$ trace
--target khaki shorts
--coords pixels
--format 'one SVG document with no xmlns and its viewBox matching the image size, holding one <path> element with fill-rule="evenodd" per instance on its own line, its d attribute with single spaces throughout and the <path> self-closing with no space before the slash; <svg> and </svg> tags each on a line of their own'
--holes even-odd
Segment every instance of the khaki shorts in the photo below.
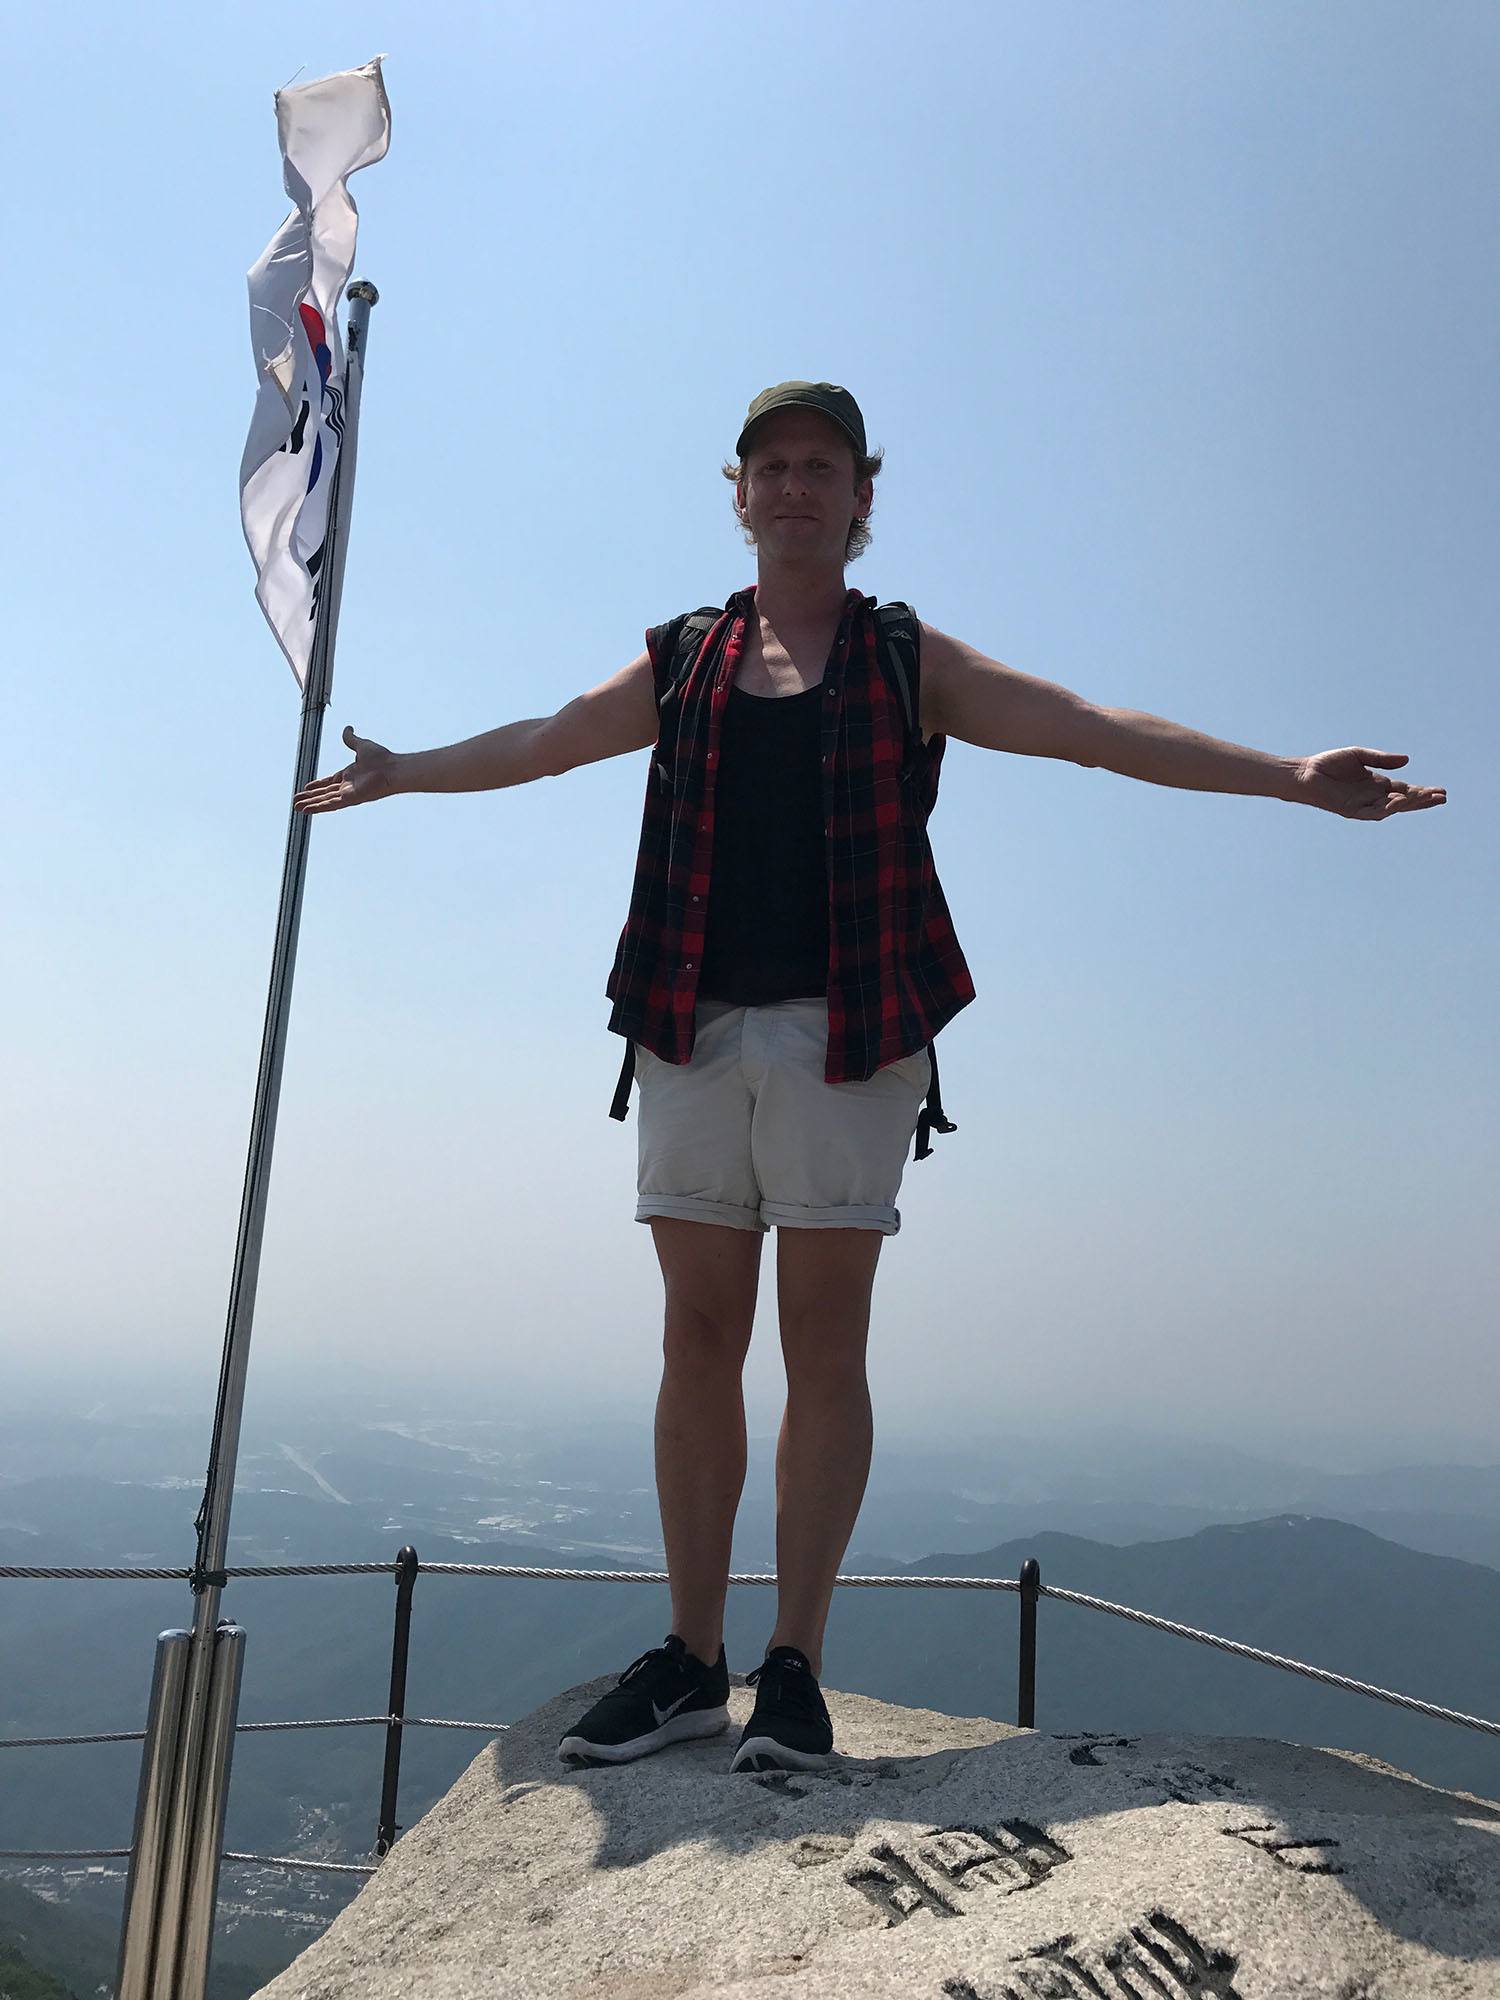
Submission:
<svg viewBox="0 0 1500 2000">
<path fill-rule="evenodd" d="M 673 1065 L 636 1044 L 639 1159 L 637 1221 L 675 1217 L 764 1232 L 771 1227 L 861 1228 L 894 1235 L 901 1225 L 895 1199 L 921 1107 L 932 1078 L 927 1050 L 885 1066 L 868 1080 L 829 1085 L 824 1080 L 828 1024 L 826 1000 L 818 997 L 753 1007 L 703 1000 L 696 1009 L 694 1053 L 688 1065 Z"/>
</svg>

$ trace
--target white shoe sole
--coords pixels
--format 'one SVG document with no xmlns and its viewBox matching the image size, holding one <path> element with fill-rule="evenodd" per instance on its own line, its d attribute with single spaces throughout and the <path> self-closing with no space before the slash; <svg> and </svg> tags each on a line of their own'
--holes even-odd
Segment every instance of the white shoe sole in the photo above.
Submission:
<svg viewBox="0 0 1500 2000">
<path fill-rule="evenodd" d="M 713 1709 L 682 1713 L 670 1718 L 658 1728 L 634 1739 L 615 1744 L 595 1743 L 575 1734 L 564 1737 L 558 1747 L 558 1758 L 564 1762 L 577 1758 L 593 1763 L 624 1763 L 651 1753 L 674 1742 L 720 1735 L 728 1728 L 730 1716 L 726 1705 Z"/>
<path fill-rule="evenodd" d="M 730 1771 L 774 1769 L 808 1771 L 825 1769 L 835 1762 L 833 1752 L 819 1753 L 804 1752 L 784 1745 L 769 1736 L 751 1737 L 739 1746 L 731 1763 Z"/>
</svg>

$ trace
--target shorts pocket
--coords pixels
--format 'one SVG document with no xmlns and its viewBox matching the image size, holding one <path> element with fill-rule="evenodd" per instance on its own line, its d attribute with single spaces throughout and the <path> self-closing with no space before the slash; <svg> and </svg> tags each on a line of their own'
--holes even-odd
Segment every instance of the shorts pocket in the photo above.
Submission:
<svg viewBox="0 0 1500 2000">
<path fill-rule="evenodd" d="M 925 1096 L 930 1087 L 932 1078 L 932 1058 L 929 1050 L 925 1047 L 910 1056 L 902 1058 L 886 1067 L 893 1074 L 909 1084 L 921 1096 Z"/>
</svg>

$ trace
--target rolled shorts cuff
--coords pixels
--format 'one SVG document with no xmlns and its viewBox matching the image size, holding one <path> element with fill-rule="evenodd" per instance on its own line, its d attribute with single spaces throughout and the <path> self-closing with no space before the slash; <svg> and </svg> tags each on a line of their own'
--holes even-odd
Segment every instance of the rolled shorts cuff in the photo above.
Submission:
<svg viewBox="0 0 1500 2000">
<path fill-rule="evenodd" d="M 654 1217 L 686 1219 L 763 1233 L 771 1226 L 756 1209 L 722 1202 L 707 1198 L 650 1195 L 639 1198 L 635 1218 L 638 1222 L 647 1223 Z"/>
<path fill-rule="evenodd" d="M 900 1230 L 900 1213 L 893 1205 L 805 1206 L 764 1201 L 760 1211 L 766 1225 L 781 1228 L 854 1228 L 878 1231 L 885 1235 L 894 1235 Z"/>
</svg>

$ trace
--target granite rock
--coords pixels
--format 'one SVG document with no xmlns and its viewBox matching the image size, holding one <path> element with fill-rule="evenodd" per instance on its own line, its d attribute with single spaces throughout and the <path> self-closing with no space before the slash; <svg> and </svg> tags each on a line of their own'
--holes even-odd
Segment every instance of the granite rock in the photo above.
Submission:
<svg viewBox="0 0 1500 2000">
<path fill-rule="evenodd" d="M 1052 1735 L 826 1691 L 840 1758 L 816 1776 L 731 1775 L 727 1765 L 753 1693 L 733 1687 L 730 1733 L 619 1767 L 566 1771 L 555 1761 L 556 1740 L 611 1680 L 602 1678 L 557 1696 L 485 1748 L 446 1797 L 412 1828 L 326 1933 L 263 1991 L 264 2000 L 470 2000 L 502 1994 L 545 2000 L 803 2000 L 803 1996 L 905 1996 L 912 2000 L 1176 2000 L 1191 1994 L 1243 2000 L 1426 2000 L 1433 1995 L 1500 2000 L 1500 1806 L 1422 1783 L 1368 1756 L 1256 1738 Z"/>
</svg>

